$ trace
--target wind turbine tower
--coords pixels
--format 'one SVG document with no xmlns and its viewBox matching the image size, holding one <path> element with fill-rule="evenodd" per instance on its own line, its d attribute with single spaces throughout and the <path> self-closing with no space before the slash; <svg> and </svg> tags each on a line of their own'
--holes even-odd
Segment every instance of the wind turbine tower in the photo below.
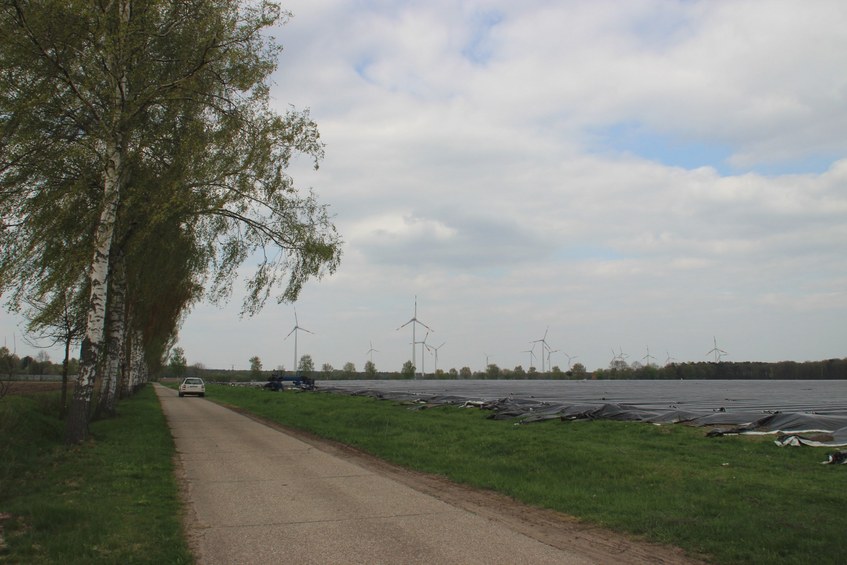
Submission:
<svg viewBox="0 0 847 565">
<path fill-rule="evenodd" d="M 365 354 L 369 356 L 369 360 L 372 364 L 373 362 L 373 358 L 372 354 L 375 352 L 379 352 L 379 350 L 375 350 L 373 347 L 372 340 L 370 343 L 370 349 Z"/>
<path fill-rule="evenodd" d="M 425 378 L 425 351 L 430 348 L 426 342 L 427 338 L 428 338 L 429 332 L 427 332 L 423 340 L 418 342 L 421 346 L 421 376 Z"/>
<path fill-rule="evenodd" d="M 529 369 L 533 367 L 533 359 L 537 358 L 537 357 L 534 352 L 534 346 L 535 348 L 534 342 L 530 342 L 533 343 L 532 349 L 523 351 L 525 353 L 529 353 L 530 357 L 529 358 L 529 365 L 527 369 L 528 373 Z"/>
<path fill-rule="evenodd" d="M 642 360 L 646 360 L 646 366 L 650 367 L 651 363 L 651 359 L 652 359 L 656 358 L 650 354 L 649 346 L 647 346 L 646 350 L 646 354 L 642 359 Z"/>
<path fill-rule="evenodd" d="M 438 361 L 438 350 L 446 344 L 444 341 L 442 344 L 436 347 L 425 344 L 426 348 L 434 353 L 434 372 L 437 373 L 438 369 L 437 363 Z"/>
<path fill-rule="evenodd" d="M 308 333 L 314 334 L 315 333 L 299 326 L 298 318 L 297 317 L 296 308 L 294 308 L 295 321 L 295 325 L 294 327 L 285 338 L 286 340 L 292 333 L 295 335 L 294 346 L 294 361 L 293 370 L 295 371 L 295 375 L 299 373 L 299 369 L 297 353 L 298 349 L 298 335 L 299 331 L 304 331 Z"/>
<path fill-rule="evenodd" d="M 416 325 L 419 324 L 430 331 L 434 331 L 425 324 L 417 319 L 417 298 L 415 295 L 414 313 L 412 318 L 394 331 L 397 331 L 410 324 L 412 325 L 412 360 L 411 358 L 413 368 L 416 368 L 416 356 L 415 347 L 418 343 L 415 338 Z"/>
<path fill-rule="evenodd" d="M 553 353 L 556 353 L 561 351 L 559 350 L 553 350 L 548 348 L 547 355 L 547 367 L 548 371 L 552 371 L 551 357 Z"/>
<path fill-rule="evenodd" d="M 542 343 L 541 358 L 541 365 L 542 363 L 541 372 L 543 373 L 545 372 L 544 361 L 545 351 L 550 349 L 546 341 L 546 337 L 549 331 L 549 325 L 541 339 L 530 342 L 534 344 L 537 343 Z"/>
<path fill-rule="evenodd" d="M 676 362 L 676 359 L 670 355 L 669 351 L 666 350 L 667 358 L 666 356 L 665 366 L 670 365 Z"/>
<path fill-rule="evenodd" d="M 714 362 L 716 363 L 720 361 L 720 359 L 723 355 L 727 355 L 727 352 L 719 348 L 716 343 L 716 337 L 713 336 L 713 341 L 714 345 L 713 349 L 707 352 L 707 356 L 713 354 L 714 354 Z"/>
</svg>

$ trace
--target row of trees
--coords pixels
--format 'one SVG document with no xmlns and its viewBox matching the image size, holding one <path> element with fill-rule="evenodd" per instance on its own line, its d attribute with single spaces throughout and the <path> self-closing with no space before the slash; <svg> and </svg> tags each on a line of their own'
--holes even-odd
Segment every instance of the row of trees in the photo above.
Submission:
<svg viewBox="0 0 847 565">
<path fill-rule="evenodd" d="M 17 375 L 28 375 L 32 376 L 49 375 L 61 375 L 63 370 L 63 363 L 54 363 L 50 358 L 49 354 L 43 351 L 38 353 L 35 357 L 28 355 L 21 357 L 9 351 L 8 347 L 0 347 L 0 375 L 11 378 Z M 68 360 L 68 368 L 69 374 L 75 374 L 78 372 L 79 362 L 75 357 Z"/>
<path fill-rule="evenodd" d="M 243 313 L 256 313 L 278 287 L 278 300 L 295 300 L 305 281 L 334 271 L 340 258 L 340 241 L 325 209 L 311 192 L 297 192 L 286 170 L 294 153 L 306 154 L 317 165 L 324 150 L 307 110 L 276 114 L 269 104 L 269 81 L 281 48 L 268 39 L 267 29 L 288 17 L 271 1 L 191 0 L 113 0 L 109 2 L 68 2 L 64 0 L 3 0 L 0 4 L 0 290 L 10 311 L 22 311 L 29 319 L 28 331 L 56 336 L 67 344 L 81 343 L 79 367 L 67 421 L 67 442 L 84 441 L 93 412 L 113 413 L 116 400 L 162 365 L 187 309 L 204 295 L 214 301 L 228 299 L 240 266 L 248 259 L 257 266 L 247 282 Z"/>
<path fill-rule="evenodd" d="M 411 361 L 406 361 L 399 372 L 389 373 L 377 371 L 376 365 L 370 360 L 365 362 L 362 373 L 358 372 L 353 362 L 346 362 L 341 369 L 336 369 L 329 363 L 324 363 L 318 372 L 311 356 L 307 354 L 302 356 L 298 363 L 297 372 L 305 376 L 329 379 L 362 378 L 415 378 L 416 370 Z M 501 369 L 495 364 L 490 364 L 484 373 L 475 373 L 468 367 L 463 367 L 459 370 L 453 368 L 448 371 L 438 370 L 425 376 L 429 378 L 560 378 L 567 376 L 577 375 L 581 378 L 586 372 L 584 366 L 578 363 L 567 374 L 558 367 L 553 367 L 550 373 L 541 374 L 532 366 L 527 372 L 519 365 L 513 370 Z M 265 377 L 261 360 L 257 355 L 249 359 L 251 376 L 257 379 Z M 276 370 L 285 371 L 284 367 L 280 366 Z"/>
<path fill-rule="evenodd" d="M 670 363 L 662 367 L 655 365 L 625 365 L 617 364 L 608 370 L 600 369 L 590 372 L 580 362 L 565 370 L 555 366 L 548 372 L 540 372 L 534 367 L 525 370 L 520 364 L 512 369 L 501 368 L 495 364 L 489 364 L 485 371 L 474 371 L 466 366 L 460 369 L 452 368 L 446 371 L 440 369 L 427 375 L 425 378 L 448 379 L 665 379 L 708 380 L 712 379 L 789 380 L 847 379 L 847 358 L 804 362 L 783 361 L 779 362 L 716 362 Z M 321 372 L 314 372 L 310 356 L 304 356 L 300 366 L 300 371 L 322 379 L 374 378 L 414 378 L 418 376 L 410 360 L 406 361 L 399 372 L 379 372 L 371 361 L 366 362 L 364 372 L 357 372 L 353 363 L 348 362 L 341 371 L 335 369 L 329 364 L 323 364 Z"/>
<path fill-rule="evenodd" d="M 818 380 L 847 379 L 847 358 L 800 362 L 789 361 L 773 362 L 717 362 L 671 363 L 661 367 L 654 365 L 638 365 L 594 371 L 595 378 L 640 379 L 671 379 L 704 380 L 714 379 L 729 380 Z"/>
<path fill-rule="evenodd" d="M 484 371 L 474 371 L 466 366 L 459 369 L 439 370 L 425 376 L 431 379 L 640 379 L 730 380 L 735 379 L 762 380 L 814 380 L 847 379 L 847 359 L 832 359 L 828 360 L 801 363 L 788 361 L 772 363 L 764 362 L 719 362 L 675 363 L 660 367 L 654 365 L 609 369 L 598 369 L 590 373 L 579 363 L 565 371 L 555 366 L 548 372 L 542 373 L 532 366 L 526 371 L 520 364 L 513 369 L 503 369 L 492 364 Z M 331 366 L 315 376 L 322 379 L 347 379 L 356 378 L 373 379 L 416 378 L 416 373 L 409 360 L 398 372 L 366 371 L 361 373 L 333 370 Z"/>
<path fill-rule="evenodd" d="M 35 358 L 28 356 L 20 357 L 4 346 L 0 348 L 0 400 L 6 395 L 10 387 L 11 380 L 22 375 L 34 376 L 51 375 L 60 376 L 62 381 L 60 405 L 60 415 L 64 418 L 67 402 L 67 391 L 68 375 L 77 373 L 79 364 L 77 359 L 67 359 L 59 365 L 53 363 L 46 352 L 39 352 Z"/>
<path fill-rule="evenodd" d="M 775 363 L 767 362 L 722 362 L 670 363 L 664 366 L 616 363 L 607 370 L 601 369 L 590 372 L 580 363 L 576 363 L 565 372 L 555 365 L 549 372 L 540 373 L 534 366 L 525 371 L 520 364 L 513 369 L 503 369 L 495 364 L 489 364 L 485 371 L 474 371 L 466 366 L 460 369 L 438 370 L 425 376 L 430 379 L 666 379 L 708 380 L 713 379 L 792 380 L 847 379 L 847 359 L 832 359 L 823 361 L 803 362 L 784 361 Z M 366 361 L 362 372 L 358 372 L 354 363 L 346 362 L 340 370 L 325 362 L 317 371 L 311 355 L 302 355 L 297 369 L 303 375 L 319 379 L 406 379 L 419 378 L 410 361 L 405 362 L 400 371 L 378 371 L 373 361 Z M 250 373 L 231 371 L 207 370 L 200 364 L 192 365 L 192 374 L 216 380 L 261 380 L 267 378 L 271 372 L 263 371 L 261 360 L 256 356 L 250 359 L 251 369 Z M 182 367 L 180 371 L 171 370 L 171 376 L 182 376 L 187 369 L 184 354 L 180 348 L 175 348 L 174 357 Z M 277 367 L 277 371 L 285 371 L 284 367 Z"/>
</svg>

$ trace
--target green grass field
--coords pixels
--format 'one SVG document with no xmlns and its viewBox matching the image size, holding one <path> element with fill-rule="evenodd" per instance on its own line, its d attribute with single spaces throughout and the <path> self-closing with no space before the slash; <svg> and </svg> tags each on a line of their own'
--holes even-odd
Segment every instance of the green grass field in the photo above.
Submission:
<svg viewBox="0 0 847 565">
<path fill-rule="evenodd" d="M 447 477 L 461 483 L 498 491 L 533 505 L 554 509 L 596 524 L 681 547 L 712 562 L 724 564 L 841 564 L 847 551 L 847 514 L 847 466 L 820 466 L 827 450 L 812 448 L 778 448 L 766 437 L 705 438 L 705 429 L 602 421 L 565 423 L 553 421 L 524 425 L 486 419 L 485 411 L 444 407 L 423 410 L 394 402 L 322 393 L 282 393 L 209 385 L 208 399 L 241 407 L 263 417 L 351 445 L 394 463 Z M 0 563 L 70 564 L 192 563 L 181 527 L 177 485 L 173 475 L 173 444 L 152 387 L 120 403 L 118 417 L 92 424 L 92 440 L 81 446 L 64 448 L 62 423 L 55 419 L 55 396 L 7 397 L 0 401 Z"/>
<path fill-rule="evenodd" d="M 354 446 L 379 457 L 407 467 L 444 476 L 461 483 L 502 492 L 527 503 L 560 511 L 596 524 L 681 547 L 718 564 L 843 563 L 847 552 L 847 467 L 819 465 L 828 451 L 817 448 L 778 448 L 767 436 L 705 438 L 706 430 L 679 425 L 662 426 L 607 421 L 545 422 L 524 425 L 487 419 L 484 411 L 443 406 L 422 410 L 395 402 L 323 393 L 274 393 L 265 391 L 214 386 L 209 389 L 209 398 L 244 408 L 265 418 Z"/>
<path fill-rule="evenodd" d="M 173 466 L 174 445 L 153 389 L 148 387 L 133 397 L 120 401 L 118 417 L 93 423 L 91 427 L 92 440 L 80 446 L 64 447 L 64 425 L 55 417 L 58 395 L 50 393 L 27 396 L 8 396 L 0 400 L 0 510 L 2 534 L 0 545 L 0 563 L 43 564 L 173 564 L 192 563 L 181 524 L 181 510 Z"/>
</svg>

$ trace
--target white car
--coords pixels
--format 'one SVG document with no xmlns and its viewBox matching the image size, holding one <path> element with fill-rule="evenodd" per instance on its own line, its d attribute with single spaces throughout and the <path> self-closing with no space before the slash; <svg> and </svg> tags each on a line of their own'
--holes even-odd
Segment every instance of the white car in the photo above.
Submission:
<svg viewBox="0 0 847 565">
<path fill-rule="evenodd" d="M 182 383 L 179 386 L 179 397 L 182 397 L 186 395 L 198 395 L 201 397 L 205 397 L 205 383 L 201 378 L 193 377 L 189 377 L 184 379 Z"/>
</svg>

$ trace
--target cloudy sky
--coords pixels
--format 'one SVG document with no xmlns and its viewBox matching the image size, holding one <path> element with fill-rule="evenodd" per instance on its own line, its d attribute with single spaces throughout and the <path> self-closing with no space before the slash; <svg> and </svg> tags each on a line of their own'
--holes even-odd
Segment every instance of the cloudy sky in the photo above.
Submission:
<svg viewBox="0 0 847 565">
<path fill-rule="evenodd" d="M 438 368 L 482 368 L 487 361 L 508 368 L 542 364 L 527 351 L 546 333 L 552 365 L 581 362 L 591 369 L 608 366 L 613 349 L 638 362 L 705 361 L 716 340 L 728 361 L 815 360 L 847 356 L 847 72 L 847 5 L 841 0 L 790 1 L 454 1 L 292 0 L 284 4 L 295 16 L 276 32 L 284 48 L 272 93 L 280 111 L 309 108 L 326 145 L 326 158 L 315 173 L 303 162 L 291 171 L 300 186 L 311 187 L 330 208 L 345 243 L 342 264 L 336 275 L 307 285 L 296 305 L 300 327 L 297 352 L 338 368 L 349 360 L 362 370 L 370 348 L 378 370 L 397 370 L 412 356 L 410 320 L 417 300 L 417 318 L 432 329 L 426 342 L 438 348 Z M 225 308 L 198 304 L 185 322 L 179 338 L 189 362 L 217 368 L 248 368 L 248 359 L 257 354 L 267 368 L 294 366 L 294 306 L 271 302 L 254 318 L 240 319 L 238 298 Z M 19 355 L 28 351 L 12 318 L 4 312 L 0 325 L 8 347 L 15 337 Z M 427 373 L 436 367 L 429 353 L 422 362 Z"/>
</svg>

